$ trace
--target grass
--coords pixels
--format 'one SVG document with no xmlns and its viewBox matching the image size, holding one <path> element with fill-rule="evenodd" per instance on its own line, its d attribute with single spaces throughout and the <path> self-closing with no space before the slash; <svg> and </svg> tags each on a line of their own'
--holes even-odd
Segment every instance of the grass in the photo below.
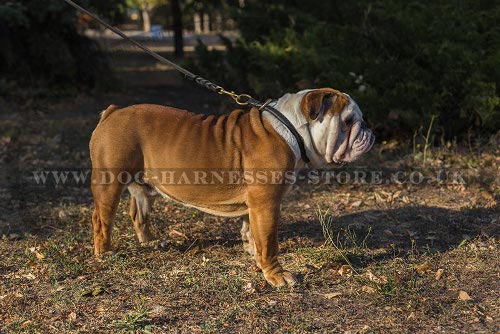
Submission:
<svg viewBox="0 0 500 334">
<path fill-rule="evenodd" d="M 132 312 L 128 313 L 122 318 L 119 319 L 114 322 L 114 326 L 117 330 L 121 332 L 134 333 L 153 333 L 153 327 L 151 324 L 151 320 L 149 316 L 150 311 L 143 305 L 144 297 L 141 303 L 136 306 Z"/>
<path fill-rule="evenodd" d="M 408 196 L 427 201 L 425 206 L 407 206 L 400 196 L 383 203 L 371 194 L 379 189 L 368 185 L 345 186 L 333 193 L 328 187 L 316 189 L 311 200 L 308 185 L 303 185 L 284 202 L 280 242 L 284 266 L 297 274 L 300 281 L 297 287 L 276 290 L 264 285 L 262 274 L 251 270 L 253 260 L 244 255 L 239 240 L 239 222 L 210 216 L 161 200 L 155 207 L 153 222 L 155 232 L 168 240 L 168 248 L 162 249 L 137 244 L 127 212 L 128 202 L 126 196 L 119 207 L 114 238 L 117 254 L 102 261 L 93 261 L 89 204 L 61 200 L 53 206 L 36 206 L 36 217 L 49 217 L 51 228 L 35 223 L 17 240 L 10 240 L 7 233 L 0 243 L 2 281 L 0 287 L 2 330 L 8 332 L 43 332 L 50 330 L 68 332 L 96 332 L 159 333 L 167 331 L 194 332 L 281 332 L 286 333 L 352 331 L 361 333 L 414 331 L 423 333 L 439 329 L 450 332 L 492 331 L 498 323 L 498 284 L 499 244 L 494 233 L 496 213 L 481 196 L 481 186 L 471 186 L 462 194 L 444 188 L 424 187 L 402 191 Z M 466 291 L 473 300 L 464 301 L 457 298 L 460 290 Z M 399 186 L 384 186 L 384 192 L 397 193 Z M 314 210 L 303 204 L 312 202 L 326 208 Z M 349 203 L 360 200 L 362 204 L 351 209 Z M 172 230 L 182 231 L 186 238 L 168 232 Z M 479 199 L 475 207 L 470 207 L 471 197 Z M 350 193 L 348 204 L 337 205 Z M 443 276 L 436 280 L 436 271 L 444 270 Z M 351 266 L 351 273 L 343 269 L 344 265 Z"/>
<path fill-rule="evenodd" d="M 371 226 L 367 228 L 366 235 L 361 239 L 359 239 L 356 231 L 349 226 L 344 228 L 339 231 L 335 224 L 335 218 L 330 214 L 329 209 L 323 210 L 318 206 L 317 213 L 318 219 L 321 226 L 323 235 L 325 239 L 324 246 L 329 253 L 334 253 L 349 266 L 352 271 L 357 274 L 358 273 L 353 265 L 353 262 L 361 262 L 366 253 L 367 249 L 366 240 L 370 236 Z"/>
</svg>

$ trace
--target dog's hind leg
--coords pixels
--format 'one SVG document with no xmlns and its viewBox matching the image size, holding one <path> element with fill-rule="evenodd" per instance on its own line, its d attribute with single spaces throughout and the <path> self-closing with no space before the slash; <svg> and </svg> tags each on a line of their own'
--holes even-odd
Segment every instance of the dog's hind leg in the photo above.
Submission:
<svg viewBox="0 0 500 334">
<path fill-rule="evenodd" d="M 152 210 L 152 206 L 154 202 L 155 196 L 151 193 L 152 189 L 148 189 L 149 186 L 136 183 L 133 183 L 129 185 L 128 189 L 131 195 L 130 200 L 130 216 L 132 219 L 135 231 L 140 243 L 145 243 L 154 239 L 154 237 L 150 231 L 150 226 L 148 221 L 149 215 Z"/>
<path fill-rule="evenodd" d="M 94 211 L 92 216 L 94 240 L 94 252 L 96 256 L 100 255 L 111 250 L 111 243 L 112 225 L 120 201 L 120 197 L 124 189 L 124 185 L 117 182 L 110 184 L 101 184 L 92 186 L 92 190 L 94 197 Z"/>
<path fill-rule="evenodd" d="M 242 219 L 241 237 L 242 237 L 244 251 L 250 255 L 253 256 L 255 255 L 255 242 L 250 229 L 249 219 L 249 215 L 244 215 Z"/>
</svg>

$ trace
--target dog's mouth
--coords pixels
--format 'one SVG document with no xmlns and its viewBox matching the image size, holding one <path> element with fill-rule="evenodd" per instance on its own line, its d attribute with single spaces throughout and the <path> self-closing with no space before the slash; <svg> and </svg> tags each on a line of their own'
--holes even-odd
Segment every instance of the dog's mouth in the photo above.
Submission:
<svg viewBox="0 0 500 334">
<path fill-rule="evenodd" d="M 346 94 L 349 99 L 349 104 L 343 109 L 341 113 L 333 115 L 328 124 L 328 135 L 326 141 L 325 160 L 334 166 L 341 166 L 346 164 L 352 162 L 371 149 L 375 141 L 375 137 L 372 132 L 367 126 L 363 119 L 362 114 L 357 104 Z"/>
<path fill-rule="evenodd" d="M 375 137 L 370 129 L 367 128 L 364 121 L 360 121 L 353 124 L 346 132 L 344 139 L 339 146 L 332 157 L 332 161 L 334 164 L 342 166 L 350 162 L 352 162 L 371 149 L 375 141 Z"/>
</svg>

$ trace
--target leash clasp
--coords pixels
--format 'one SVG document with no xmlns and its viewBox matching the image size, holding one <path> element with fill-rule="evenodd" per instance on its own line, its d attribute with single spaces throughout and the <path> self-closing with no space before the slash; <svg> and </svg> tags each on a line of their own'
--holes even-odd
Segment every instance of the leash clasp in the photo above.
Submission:
<svg viewBox="0 0 500 334">
<path fill-rule="evenodd" d="M 217 88 L 217 93 L 223 95 L 227 95 L 233 99 L 238 105 L 245 106 L 249 104 L 249 100 L 253 97 L 247 94 L 237 94 L 233 91 L 228 91 L 221 87 Z"/>
</svg>

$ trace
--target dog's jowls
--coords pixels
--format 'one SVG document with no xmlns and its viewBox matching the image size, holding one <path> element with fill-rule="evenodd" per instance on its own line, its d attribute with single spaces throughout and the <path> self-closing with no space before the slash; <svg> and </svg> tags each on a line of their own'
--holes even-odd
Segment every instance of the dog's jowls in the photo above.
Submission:
<svg viewBox="0 0 500 334">
<path fill-rule="evenodd" d="M 246 251 L 254 256 L 267 281 L 276 286 L 296 283 L 295 277 L 278 263 L 278 223 L 280 216 L 280 203 L 296 172 L 304 167 L 296 141 L 289 131 L 273 115 L 253 109 L 248 112 L 237 110 L 228 115 L 208 117 L 169 107 L 144 104 L 121 108 L 113 106 L 104 111 L 91 139 L 90 146 L 92 165 L 92 186 L 95 208 L 92 218 L 94 231 L 94 248 L 96 256 L 110 250 L 112 224 L 123 190 L 128 189 L 131 195 L 130 213 L 139 242 L 149 242 L 153 237 L 149 230 L 148 217 L 157 194 L 212 214 L 243 218 L 242 237 Z M 311 166 L 317 168 L 342 165 L 355 160 L 373 146 L 374 136 L 364 123 L 360 109 L 349 96 L 333 89 L 327 88 L 283 95 L 274 104 L 294 125 L 303 138 Z"/>
</svg>

